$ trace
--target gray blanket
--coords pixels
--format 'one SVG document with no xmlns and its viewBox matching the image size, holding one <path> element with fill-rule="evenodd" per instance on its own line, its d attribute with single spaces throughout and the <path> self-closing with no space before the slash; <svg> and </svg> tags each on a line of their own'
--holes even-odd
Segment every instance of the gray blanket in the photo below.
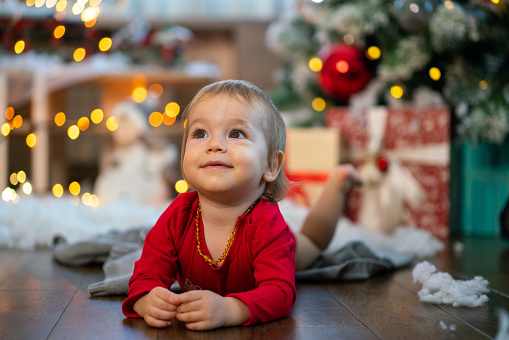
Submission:
<svg viewBox="0 0 509 340">
<path fill-rule="evenodd" d="M 60 238 L 55 241 L 53 254 L 56 262 L 69 266 L 81 266 L 102 263 L 105 276 L 103 281 L 92 284 L 88 287 L 90 295 L 94 296 L 127 295 L 129 279 L 133 272 L 135 261 L 140 258 L 144 239 L 149 228 L 139 228 L 123 232 L 110 232 L 85 241 L 70 244 Z M 309 268 L 296 273 L 296 281 L 321 282 L 336 282 L 368 279 L 377 275 L 410 265 L 414 259 L 410 255 L 385 249 L 374 249 L 359 241 L 354 241 L 333 252 L 325 251 L 317 261 Z M 178 284 L 174 284 L 172 290 L 179 290 Z"/>
</svg>

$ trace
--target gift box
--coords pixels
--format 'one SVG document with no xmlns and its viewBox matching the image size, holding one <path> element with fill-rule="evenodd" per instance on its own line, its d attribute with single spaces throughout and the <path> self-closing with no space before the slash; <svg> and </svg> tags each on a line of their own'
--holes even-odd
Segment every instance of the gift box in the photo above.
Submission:
<svg viewBox="0 0 509 340">
<path fill-rule="evenodd" d="M 334 128 L 288 128 L 287 133 L 285 172 L 291 184 L 287 197 L 292 199 L 298 204 L 309 206 L 315 202 L 320 194 L 324 185 L 328 178 L 331 171 L 339 162 L 340 143 L 339 130 Z"/>
<path fill-rule="evenodd" d="M 327 112 L 325 118 L 327 127 L 336 129 L 340 132 L 342 149 L 340 163 L 348 162 L 360 167 L 365 161 L 369 154 L 373 152 L 371 144 L 376 143 L 377 138 L 381 139 L 379 154 L 388 159 L 396 159 L 401 166 L 415 179 L 424 193 L 424 198 L 417 206 L 406 205 L 404 225 L 413 225 L 426 230 L 438 237 L 443 238 L 449 235 L 449 168 L 450 112 L 449 108 L 432 108 L 421 110 L 413 108 L 388 108 L 375 107 L 362 116 L 354 116 L 350 114 L 347 108 L 336 108 Z M 355 221 L 359 221 L 359 209 L 361 205 L 361 197 L 355 189 L 348 197 L 345 207 L 345 214 Z M 384 112 L 385 117 L 382 121 L 378 118 L 382 116 L 378 111 Z"/>
</svg>

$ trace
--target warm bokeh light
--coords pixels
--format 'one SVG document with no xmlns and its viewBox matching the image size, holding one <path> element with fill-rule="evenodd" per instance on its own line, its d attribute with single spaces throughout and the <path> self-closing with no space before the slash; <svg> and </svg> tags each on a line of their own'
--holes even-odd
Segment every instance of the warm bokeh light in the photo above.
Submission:
<svg viewBox="0 0 509 340">
<path fill-rule="evenodd" d="M 26 173 L 22 170 L 18 172 L 17 175 L 16 174 L 19 183 L 23 183 L 25 182 L 27 178 Z"/>
<path fill-rule="evenodd" d="M 479 83 L 479 87 L 483 90 L 486 90 L 488 88 L 488 84 L 487 81 L 483 80 L 482 79 Z"/>
<path fill-rule="evenodd" d="M 26 0 L 26 5 L 29 7 L 34 5 L 35 4 L 35 0 Z"/>
<path fill-rule="evenodd" d="M 17 115 L 13 118 L 13 122 L 14 128 L 19 128 L 21 127 L 23 123 L 23 119 L 22 116 L 18 115 Z"/>
<path fill-rule="evenodd" d="M 65 10 L 67 6 L 67 1 L 63 0 L 59 0 L 56 5 L 56 8 L 57 12 L 61 12 Z"/>
<path fill-rule="evenodd" d="M 58 197 L 62 197 L 64 192 L 63 187 L 61 184 L 55 184 L 52 189 L 52 192 L 54 196 Z"/>
<path fill-rule="evenodd" d="M 98 45 L 100 50 L 104 52 L 110 49 L 112 45 L 112 39 L 108 37 L 105 37 L 101 39 Z"/>
<path fill-rule="evenodd" d="M 27 195 L 30 195 L 32 192 L 32 185 L 28 182 L 27 182 L 23 184 L 22 188 L 23 192 Z"/>
<path fill-rule="evenodd" d="M 18 182 L 17 174 L 16 173 L 12 173 L 9 178 L 10 183 L 14 186 L 18 184 L 19 180 Z"/>
<path fill-rule="evenodd" d="M 9 125 L 8 123 L 4 123 L 1 127 L 1 130 L 0 130 L 3 136 L 8 136 L 11 130 Z"/>
<path fill-rule="evenodd" d="M 77 124 L 78 128 L 82 131 L 84 131 L 88 129 L 90 122 L 88 118 L 89 117 L 82 117 L 78 120 Z"/>
<path fill-rule="evenodd" d="M 404 92 L 402 87 L 400 86 L 392 86 L 390 90 L 391 95 L 395 98 L 399 98 L 398 99 L 402 97 Z"/>
<path fill-rule="evenodd" d="M 55 6 L 57 2 L 57 0 L 46 0 L 46 6 L 47 8 L 51 8 Z"/>
<path fill-rule="evenodd" d="M 171 117 L 166 114 L 161 115 L 163 116 L 163 123 L 168 126 L 172 125 L 176 120 L 176 117 Z"/>
<path fill-rule="evenodd" d="M 68 128 L 68 135 L 70 139 L 74 140 L 78 138 L 80 133 L 80 130 L 78 126 L 77 125 L 73 125 Z"/>
<path fill-rule="evenodd" d="M 180 106 L 175 102 L 169 102 L 165 107 L 165 113 L 170 117 L 175 117 L 179 114 L 180 110 Z"/>
<path fill-rule="evenodd" d="M 89 7 L 85 9 L 82 11 L 81 16 L 82 21 L 87 22 L 89 22 L 96 19 L 99 13 L 99 9 L 94 7 Z"/>
<path fill-rule="evenodd" d="M 75 3 L 72 8 L 72 13 L 75 15 L 80 15 L 83 11 L 85 8 L 85 7 L 84 3 L 78 1 L 78 2 Z"/>
<path fill-rule="evenodd" d="M 66 116 L 65 113 L 61 112 L 60 112 L 56 114 L 54 118 L 54 121 L 57 126 L 62 126 L 64 125 L 66 120 Z"/>
<path fill-rule="evenodd" d="M 152 112 L 149 117 L 149 122 L 151 126 L 156 127 L 160 126 L 163 122 L 163 117 L 162 113 L 158 112 Z"/>
<path fill-rule="evenodd" d="M 183 123 L 183 127 L 186 128 L 187 123 L 187 119 L 185 119 L 185 121 Z"/>
<path fill-rule="evenodd" d="M 90 6 L 96 7 L 100 5 L 102 1 L 103 0 L 90 0 L 89 2 Z"/>
<path fill-rule="evenodd" d="M 495 4 L 499 4 L 499 0 L 490 0 Z"/>
<path fill-rule="evenodd" d="M 184 180 L 180 180 L 176 182 L 175 187 L 176 191 L 179 193 L 184 193 L 188 191 L 189 187 L 186 181 Z"/>
<path fill-rule="evenodd" d="M 320 112 L 324 110 L 326 106 L 326 103 L 324 99 L 319 97 L 318 97 L 314 99 L 313 98 L 312 104 L 311 104 L 314 110 Z"/>
<path fill-rule="evenodd" d="M 85 27 L 89 28 L 94 26 L 96 23 L 96 19 L 94 18 L 93 20 L 87 21 L 85 23 Z"/>
<path fill-rule="evenodd" d="M 436 67 L 431 67 L 429 71 L 429 75 L 432 80 L 438 81 L 441 77 L 441 71 Z"/>
<path fill-rule="evenodd" d="M 322 60 L 317 57 L 313 57 L 315 58 L 311 58 L 308 64 L 310 69 L 314 72 L 318 72 L 321 71 L 323 65 Z"/>
<path fill-rule="evenodd" d="M 85 58 L 86 52 L 84 48 L 77 48 L 73 54 L 73 57 L 76 62 L 82 61 Z"/>
<path fill-rule="evenodd" d="M 7 120 L 9 120 L 13 119 L 15 112 L 13 107 L 8 107 L 5 112 L 5 116 Z"/>
<path fill-rule="evenodd" d="M 65 26 L 61 25 L 58 25 L 54 30 L 54 37 L 58 39 L 62 37 L 65 33 Z"/>
<path fill-rule="evenodd" d="M 45 4 L 45 0 L 35 0 L 35 7 L 39 8 L 43 6 Z"/>
<path fill-rule="evenodd" d="M 14 50 L 16 54 L 19 54 L 23 52 L 25 48 L 25 42 L 22 40 L 21 40 L 15 43 Z"/>
<path fill-rule="evenodd" d="M 366 57 L 367 55 L 368 59 L 373 60 L 379 59 L 381 55 L 381 51 L 379 47 L 375 46 L 372 46 L 368 48 L 366 52 Z"/>
<path fill-rule="evenodd" d="M 132 95 L 133 100 L 138 103 L 143 102 L 146 98 L 147 94 L 147 90 L 143 87 L 138 87 L 133 90 Z"/>
<path fill-rule="evenodd" d="M 81 190 L 81 187 L 79 183 L 75 181 L 73 181 L 69 186 L 69 192 L 74 196 L 80 195 L 79 194 Z"/>
<path fill-rule="evenodd" d="M 7 202 L 16 198 L 16 192 L 11 188 L 6 188 L 2 193 L 2 199 Z"/>
<path fill-rule="evenodd" d="M 162 95 L 163 91 L 163 88 L 161 84 L 155 83 L 149 87 L 149 91 L 148 92 L 151 98 L 158 98 Z"/>
<path fill-rule="evenodd" d="M 106 126 L 109 131 L 115 131 L 119 126 L 119 125 L 118 121 L 116 117 L 109 117 L 106 122 Z"/>
<path fill-rule="evenodd" d="M 91 120 L 94 124 L 98 124 L 101 123 L 104 117 L 104 114 L 102 110 L 100 109 L 96 109 L 92 111 L 91 116 Z"/>
<path fill-rule="evenodd" d="M 338 72 L 343 73 L 347 73 L 349 69 L 349 65 L 347 61 L 343 60 L 341 60 L 336 63 L 336 68 Z"/>
<path fill-rule="evenodd" d="M 444 7 L 450 10 L 454 9 L 454 2 L 450 0 L 446 0 L 445 2 L 444 0 Z"/>
<path fill-rule="evenodd" d="M 26 140 L 26 144 L 31 148 L 35 147 L 37 143 L 37 135 L 35 133 L 31 133 L 27 135 Z"/>
<path fill-rule="evenodd" d="M 91 194 L 87 192 L 83 194 L 81 199 L 83 204 L 87 206 L 93 207 L 97 207 L 99 205 L 99 201 L 98 197 L 94 194 Z"/>
</svg>

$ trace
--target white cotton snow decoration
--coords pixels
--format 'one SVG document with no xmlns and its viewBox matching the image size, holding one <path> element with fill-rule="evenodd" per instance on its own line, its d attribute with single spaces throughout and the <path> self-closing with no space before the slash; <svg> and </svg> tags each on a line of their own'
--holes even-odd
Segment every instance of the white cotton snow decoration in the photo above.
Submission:
<svg viewBox="0 0 509 340">
<path fill-rule="evenodd" d="M 448 273 L 436 272 L 436 267 L 427 261 L 423 261 L 415 266 L 412 272 L 413 280 L 422 284 L 422 288 L 418 293 L 420 301 L 439 304 L 450 304 L 455 307 L 463 306 L 472 307 L 476 307 L 481 306 L 489 300 L 485 293 L 489 292 L 488 286 L 489 282 L 481 276 L 477 276 L 470 280 L 456 280 Z"/>
</svg>

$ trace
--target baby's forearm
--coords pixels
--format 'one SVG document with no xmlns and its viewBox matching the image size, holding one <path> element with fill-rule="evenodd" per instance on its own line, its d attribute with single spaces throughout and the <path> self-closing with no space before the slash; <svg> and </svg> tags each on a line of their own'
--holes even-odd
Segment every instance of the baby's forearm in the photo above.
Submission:
<svg viewBox="0 0 509 340">
<path fill-rule="evenodd" d="M 227 316 L 225 322 L 225 326 L 234 326 L 241 325 L 245 323 L 250 319 L 251 315 L 250 311 L 246 304 L 240 300 L 234 297 L 224 297 L 227 303 L 228 309 Z"/>
</svg>

